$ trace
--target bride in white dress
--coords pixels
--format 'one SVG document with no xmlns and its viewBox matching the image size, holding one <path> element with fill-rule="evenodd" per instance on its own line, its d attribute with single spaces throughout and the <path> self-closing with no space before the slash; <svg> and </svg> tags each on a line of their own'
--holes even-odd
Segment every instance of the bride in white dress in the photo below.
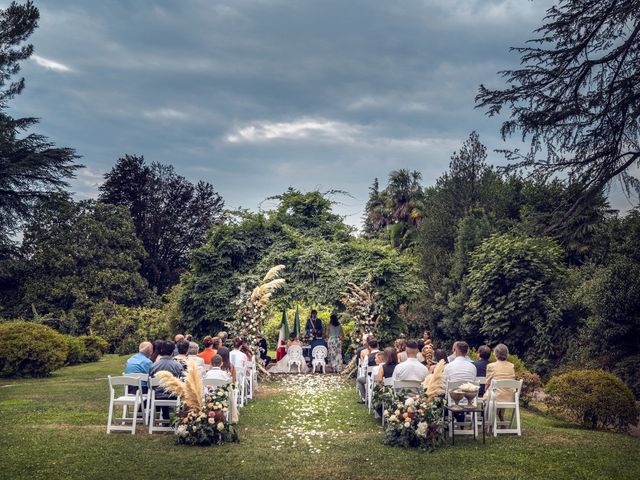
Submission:
<svg viewBox="0 0 640 480">
<path fill-rule="evenodd" d="M 295 347 L 292 353 L 297 357 L 300 362 L 300 373 L 308 373 L 309 369 L 302 354 L 302 344 L 294 333 L 290 333 L 290 340 L 286 347 L 286 353 L 284 357 L 267 370 L 271 373 L 285 373 L 298 372 L 297 364 L 290 369 L 288 364 L 291 357 L 289 351 L 291 347 Z"/>
</svg>

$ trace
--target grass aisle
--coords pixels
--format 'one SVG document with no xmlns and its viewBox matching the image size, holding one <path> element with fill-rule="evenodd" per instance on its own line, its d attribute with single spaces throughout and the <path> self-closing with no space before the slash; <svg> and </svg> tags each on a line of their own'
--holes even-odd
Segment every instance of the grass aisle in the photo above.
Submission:
<svg viewBox="0 0 640 480">
<path fill-rule="evenodd" d="M 305 479 L 318 478 L 341 479 L 418 479 L 462 477 L 466 479 L 484 478 L 529 479 L 582 478 L 637 478 L 640 473 L 640 440 L 625 435 L 587 431 L 532 413 L 523 414 L 524 437 L 489 438 L 486 445 L 462 438 L 455 448 L 445 448 L 431 454 L 382 446 L 382 431 L 363 406 L 358 405 L 353 382 L 334 376 L 286 376 L 260 385 L 258 397 L 241 411 L 239 430 L 241 443 L 207 448 L 176 446 L 172 435 L 161 435 L 105 433 L 108 391 L 105 376 L 121 372 L 125 359 L 109 355 L 99 363 L 66 368 L 47 379 L 5 380 L 0 383 L 0 478 L 7 479 L 192 479 Z"/>
</svg>

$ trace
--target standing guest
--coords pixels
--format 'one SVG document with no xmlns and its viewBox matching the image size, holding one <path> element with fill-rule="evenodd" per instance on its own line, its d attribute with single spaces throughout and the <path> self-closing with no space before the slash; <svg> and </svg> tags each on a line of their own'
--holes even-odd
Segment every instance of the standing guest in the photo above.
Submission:
<svg viewBox="0 0 640 480">
<path fill-rule="evenodd" d="M 329 365 L 333 373 L 339 373 L 342 369 L 343 364 L 342 349 L 342 341 L 344 336 L 342 327 L 340 324 L 337 314 L 331 313 L 330 320 L 327 330 L 326 335 L 328 339 L 328 355 Z"/>
<path fill-rule="evenodd" d="M 259 337 L 259 343 L 258 343 L 260 350 L 260 358 L 264 363 L 265 368 L 268 366 L 272 359 L 271 358 L 267 353 L 268 351 L 268 345 L 266 340 L 264 336 L 259 334 L 258 339 Z"/>
<path fill-rule="evenodd" d="M 153 352 L 153 346 L 150 342 L 146 341 L 139 344 L 139 351 L 128 359 L 126 362 L 124 370 L 124 374 L 149 374 L 150 369 L 154 363 L 150 359 Z M 147 381 L 143 382 L 142 381 L 143 393 L 146 393 L 147 389 Z M 137 387 L 129 387 L 128 392 L 133 393 L 137 392 Z"/>
<path fill-rule="evenodd" d="M 448 357 L 444 349 L 438 349 L 435 351 L 434 358 L 434 364 L 429 367 L 429 373 L 433 373 L 433 371 L 435 367 L 440 361 L 440 360 L 444 360 L 445 364 L 449 363 L 448 362 Z"/>
<path fill-rule="evenodd" d="M 231 374 L 227 371 L 222 369 L 223 364 L 223 360 L 221 355 L 217 354 L 212 357 L 211 364 L 211 369 L 206 373 L 205 378 L 208 379 L 216 379 L 223 380 L 231 382 L 232 378 Z"/>
<path fill-rule="evenodd" d="M 388 347 L 384 349 L 383 354 L 384 362 L 381 369 L 378 370 L 377 380 L 379 384 L 382 384 L 385 378 L 392 378 L 394 370 L 398 364 L 398 361 L 396 349 L 392 347 Z"/>
<path fill-rule="evenodd" d="M 228 348 L 224 346 L 221 346 L 218 351 L 218 355 L 222 358 L 222 363 L 221 368 L 229 374 L 235 382 L 237 378 L 236 375 L 236 371 L 234 366 L 230 360 L 230 352 Z"/>
<path fill-rule="evenodd" d="M 182 334 L 178 334 L 174 336 L 175 349 L 173 355 L 174 357 L 178 355 L 177 346 L 179 342 L 184 340 L 185 338 L 186 337 Z"/>
<path fill-rule="evenodd" d="M 230 360 L 237 372 L 239 370 L 245 369 L 248 361 L 246 354 L 241 351 L 241 348 L 243 344 L 243 340 L 239 337 L 235 337 L 233 341 L 234 348 L 230 353 Z"/>
<path fill-rule="evenodd" d="M 369 337 L 368 342 L 368 348 L 361 353 L 369 352 L 367 356 L 362 356 L 361 360 L 371 367 L 375 366 L 376 364 L 375 358 L 378 351 L 378 340 L 374 337 Z M 362 404 L 364 403 L 366 396 L 366 383 L 367 377 L 365 375 L 357 378 L 357 385 L 360 395 Z"/>
<path fill-rule="evenodd" d="M 217 353 L 213 348 L 213 340 L 211 336 L 206 336 L 203 340 L 203 344 L 204 348 L 202 352 L 198 356 L 203 359 L 204 363 L 207 365 L 209 365 L 213 356 Z"/>
<path fill-rule="evenodd" d="M 153 351 L 150 360 L 155 363 L 158 358 L 160 355 L 160 349 L 162 345 L 165 342 L 162 340 L 156 340 L 153 344 Z"/>
<path fill-rule="evenodd" d="M 407 359 L 406 350 L 406 340 L 403 338 L 398 338 L 394 343 L 398 358 L 398 363 L 400 363 L 406 360 Z"/>
<path fill-rule="evenodd" d="M 317 310 L 313 309 L 310 313 L 310 316 L 306 323 L 305 330 L 306 335 L 315 338 L 322 338 L 324 329 L 324 325 L 321 319 L 317 315 Z"/>
<path fill-rule="evenodd" d="M 418 381 L 422 383 L 428 374 L 428 369 L 421 363 L 417 360 L 418 350 L 418 345 L 416 340 L 408 340 L 406 343 L 406 351 L 407 359 L 396 366 L 393 372 L 392 378 L 395 380 L 404 381 Z"/>
<path fill-rule="evenodd" d="M 491 384 L 494 380 L 516 380 L 514 364 L 507 361 L 509 353 L 507 346 L 503 344 L 498 344 L 494 349 L 494 354 L 497 362 L 489 363 L 486 370 L 486 388 L 483 399 L 487 400 L 490 392 Z M 495 401 L 500 402 L 513 402 L 515 394 L 512 389 L 505 388 L 501 388 L 496 391 Z M 500 421 L 504 421 L 504 409 L 498 409 L 497 413 Z"/>
<path fill-rule="evenodd" d="M 186 372 L 188 365 L 187 358 L 188 360 L 189 343 L 185 340 L 180 340 L 176 346 L 175 350 L 177 350 L 178 354 L 173 356 L 174 359 L 180 363 L 183 367 Z"/>
<path fill-rule="evenodd" d="M 487 345 L 483 345 L 478 348 L 478 355 L 479 359 L 473 362 L 476 368 L 477 373 L 477 377 L 486 377 L 487 373 L 487 367 L 491 353 L 491 349 Z M 479 398 L 483 396 L 485 391 L 485 385 L 481 384 L 478 394 Z"/>
<path fill-rule="evenodd" d="M 363 333 L 361 344 L 358 348 L 355 353 L 356 362 L 356 366 L 359 366 L 359 364 L 361 360 L 361 355 L 364 350 L 367 349 L 368 340 L 370 336 L 370 334 L 365 333 L 364 335 Z"/>
<path fill-rule="evenodd" d="M 170 341 L 163 341 L 159 351 L 160 354 L 158 358 L 151 368 L 149 373 L 150 377 L 155 377 L 159 371 L 167 371 L 177 378 L 182 376 L 184 371 L 182 365 L 171 357 L 175 348 L 174 342 Z M 177 398 L 170 393 L 166 391 L 161 387 L 156 387 L 156 398 L 161 399 L 174 399 Z M 161 407 L 163 418 L 168 419 L 169 417 L 169 407 Z"/>
<path fill-rule="evenodd" d="M 471 361 L 467 360 L 469 347 L 467 343 L 463 341 L 458 341 L 454 343 L 454 352 L 455 358 L 446 365 L 444 371 L 444 375 L 449 382 L 455 382 L 459 381 L 464 382 L 476 382 L 477 372 L 475 365 Z"/>
</svg>

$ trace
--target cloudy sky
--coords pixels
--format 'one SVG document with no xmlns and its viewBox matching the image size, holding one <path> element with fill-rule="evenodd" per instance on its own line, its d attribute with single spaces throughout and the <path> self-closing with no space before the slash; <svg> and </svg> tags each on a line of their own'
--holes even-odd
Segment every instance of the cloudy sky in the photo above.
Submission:
<svg viewBox="0 0 640 480">
<path fill-rule="evenodd" d="M 129 1 L 35 0 L 41 11 L 40 27 L 32 37 L 36 55 L 22 66 L 28 88 L 12 105 L 15 114 L 42 117 L 40 129 L 58 144 L 76 148 L 86 166 L 72 186 L 79 198 L 94 197 L 103 174 L 125 153 L 144 155 L 147 160 L 173 164 L 178 172 L 191 180 L 206 179 L 224 196 L 227 206 L 257 209 L 264 198 L 294 186 L 304 190 L 346 189 L 351 195 L 338 208 L 350 224 L 359 224 L 370 183 L 378 176 L 383 184 L 389 172 L 400 167 L 421 170 L 425 184 L 432 184 L 448 164 L 450 155 L 475 128 L 490 150 L 504 146 L 498 134 L 498 121 L 473 108 L 478 84 L 502 85 L 496 71 L 516 65 L 518 59 L 507 47 L 523 44 L 539 24 L 550 2 L 543 0 L 306 1 L 266 0 L 165 0 Z M 621 193 L 612 193 L 613 204 L 625 203 Z M 491 153 L 492 163 L 502 162 L 499 154 Z"/>
</svg>

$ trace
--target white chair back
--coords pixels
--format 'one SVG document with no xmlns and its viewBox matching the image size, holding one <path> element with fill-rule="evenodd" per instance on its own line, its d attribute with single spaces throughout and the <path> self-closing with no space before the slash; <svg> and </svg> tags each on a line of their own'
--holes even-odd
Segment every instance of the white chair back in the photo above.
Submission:
<svg viewBox="0 0 640 480">
<path fill-rule="evenodd" d="M 394 381 L 392 377 L 386 377 L 388 378 L 383 378 L 383 385 L 386 386 L 394 386 Z"/>
<path fill-rule="evenodd" d="M 312 357 L 313 359 L 324 360 L 328 356 L 328 352 L 327 347 L 320 345 L 315 347 L 314 347 L 312 351 Z"/>
<path fill-rule="evenodd" d="M 203 386 L 206 390 L 207 387 L 214 387 L 225 386 L 231 383 L 231 380 L 220 379 L 206 378 L 204 379 L 203 380 Z"/>
<path fill-rule="evenodd" d="M 131 434 L 135 434 L 138 417 L 138 410 L 142 408 L 142 382 L 140 378 L 122 375 L 124 376 L 108 376 L 109 394 L 110 394 L 107 433 L 109 433 L 114 430 L 119 430 L 130 431 Z M 122 414 L 121 418 L 114 418 L 114 407 L 122 407 Z M 124 389 L 123 395 L 119 396 L 115 389 L 121 385 Z M 133 407 L 133 413 L 132 417 L 128 417 L 127 412 L 129 407 Z M 136 387 L 135 394 L 128 394 L 129 387 Z M 130 420 L 131 426 L 126 425 Z"/>
<path fill-rule="evenodd" d="M 393 385 L 394 391 L 407 390 L 418 393 L 422 391 L 422 382 L 418 380 L 394 380 Z"/>
<path fill-rule="evenodd" d="M 493 380 L 489 388 L 489 399 L 486 406 L 486 410 L 488 414 L 488 419 L 495 437 L 499 434 L 514 434 L 521 435 L 521 428 L 519 402 L 523 380 Z M 513 411 L 510 421 L 498 421 L 498 409 L 512 409 Z M 506 392 L 513 391 L 513 401 L 498 401 L 497 396 Z M 515 420 L 515 428 L 512 427 Z M 498 428 L 499 426 L 508 428 Z"/>
</svg>

